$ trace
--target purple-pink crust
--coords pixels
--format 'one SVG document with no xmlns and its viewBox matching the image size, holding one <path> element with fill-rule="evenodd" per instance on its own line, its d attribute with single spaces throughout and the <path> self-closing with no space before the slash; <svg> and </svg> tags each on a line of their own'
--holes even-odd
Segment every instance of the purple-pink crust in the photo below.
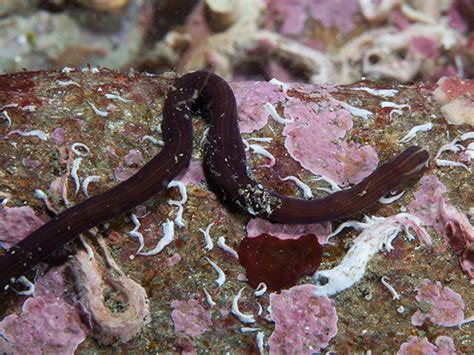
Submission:
<svg viewBox="0 0 474 355">
<path fill-rule="evenodd" d="M 428 279 L 424 279 L 418 290 L 416 297 L 419 308 L 413 315 L 411 319 L 413 325 L 417 326 L 421 326 L 426 320 L 430 320 L 433 324 L 448 327 L 459 325 L 464 318 L 463 310 L 465 305 L 462 296 L 448 287 L 443 287 L 439 281 L 435 283 Z"/>
<path fill-rule="evenodd" d="M 29 235 L 33 231 L 41 226 L 44 222 L 36 216 L 34 211 L 30 206 L 14 207 L 3 206 L 5 207 L 0 208 L 0 237 L 1 235 L 0 243 L 3 247 L 8 248 L 12 245 L 17 243 Z"/>
<path fill-rule="evenodd" d="M 359 12 L 359 6 L 357 0 L 305 0 L 299 1 L 273 0 L 268 2 L 268 15 L 283 20 L 279 32 L 285 35 L 298 35 L 303 31 L 305 23 L 308 18 L 312 18 L 317 21 L 325 28 L 333 28 L 344 34 L 350 32 L 355 29 L 357 16 Z M 266 22 L 271 23 L 270 17 Z"/>
<path fill-rule="evenodd" d="M 420 187 L 414 194 L 414 198 L 408 206 L 409 212 L 420 218 L 424 225 L 433 226 L 438 233 L 442 233 L 443 229 L 438 220 L 439 210 L 439 200 L 446 191 L 446 188 L 435 175 L 424 175 L 420 181 Z"/>
<path fill-rule="evenodd" d="M 274 105 L 284 100 L 285 96 L 279 86 L 266 82 L 236 82 L 232 83 L 229 83 L 236 98 L 237 103 L 239 127 L 241 133 L 250 133 L 262 128 L 267 124 L 269 113 L 263 106 L 263 103 L 268 102 Z"/>
<path fill-rule="evenodd" d="M 313 352 L 317 352 L 326 347 L 331 339 L 337 334 L 337 321 L 338 319 L 335 308 L 328 297 L 324 296 L 314 296 L 314 285 L 302 285 L 283 291 L 279 294 L 271 293 L 270 298 L 271 316 L 275 324 L 275 329 L 269 339 L 268 343 L 270 347 L 270 354 L 300 354 Z"/>
<path fill-rule="evenodd" d="M 170 303 L 173 310 L 171 314 L 174 323 L 175 333 L 182 332 L 193 337 L 198 336 L 209 330 L 212 325 L 211 313 L 202 306 L 198 300 L 192 299 L 185 301 L 175 300 Z"/>
<path fill-rule="evenodd" d="M 13 348 L 15 353 L 42 354 L 46 353 L 63 354 L 72 354 L 77 347 L 86 337 L 86 327 L 82 322 L 76 309 L 59 298 L 47 297 L 32 297 L 27 299 L 23 305 L 21 315 L 12 314 L 3 319 L 0 325 L 0 332 L 8 341 L 8 346 Z M 0 342 L 0 352 L 5 351 L 1 347 Z"/>
<path fill-rule="evenodd" d="M 282 134 L 286 136 L 285 147 L 293 158 L 305 168 L 315 174 L 322 175 L 331 179 L 340 185 L 345 186 L 358 183 L 375 170 L 379 161 L 375 149 L 368 145 L 364 145 L 354 142 L 346 142 L 344 139 L 345 133 L 351 129 L 353 124 L 351 115 L 347 110 L 330 107 L 323 108 L 316 104 L 304 102 L 297 99 L 291 99 L 285 105 L 284 114 L 287 119 L 291 118 L 295 121 L 286 125 Z"/>
<path fill-rule="evenodd" d="M 187 186 L 189 184 L 198 185 L 206 181 L 204 172 L 201 161 L 194 161 L 192 160 L 189 165 L 184 172 L 178 175 L 176 179 L 180 181 Z"/>
<path fill-rule="evenodd" d="M 474 243 L 474 229 L 466 215 L 458 210 L 447 202 L 443 195 L 446 191 L 446 188 L 435 175 L 428 175 L 421 178 L 419 190 L 414 193 L 415 197 L 408 207 L 409 212 L 420 218 L 425 225 L 429 226 L 433 226 L 436 232 L 444 237 L 445 241 L 444 245 L 438 248 L 437 252 L 444 252 L 448 244 L 450 244 L 455 253 L 459 256 L 459 260 L 462 269 L 468 276 L 473 284 L 474 282 L 474 253 L 471 248 Z"/>
<path fill-rule="evenodd" d="M 332 231 L 331 223 L 327 222 L 314 224 L 304 224 L 294 225 L 277 223 L 273 223 L 261 218 L 252 218 L 247 225 L 247 237 L 251 238 L 256 237 L 262 234 L 267 234 L 283 240 L 290 239 L 297 239 L 302 235 L 311 234 L 316 236 L 320 244 L 326 243 L 327 237 Z"/>
<path fill-rule="evenodd" d="M 436 346 L 429 342 L 427 338 L 420 338 L 416 336 L 411 336 L 407 342 L 403 343 L 397 353 L 397 355 L 424 354 L 448 355 L 456 353 L 453 341 L 450 337 L 444 336 L 440 336 L 436 338 L 435 342 Z"/>
</svg>

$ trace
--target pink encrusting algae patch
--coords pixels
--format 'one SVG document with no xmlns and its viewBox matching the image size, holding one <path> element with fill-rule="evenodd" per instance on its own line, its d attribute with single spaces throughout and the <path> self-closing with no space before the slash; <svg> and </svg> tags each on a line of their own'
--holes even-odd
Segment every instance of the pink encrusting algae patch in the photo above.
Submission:
<svg viewBox="0 0 474 355">
<path fill-rule="evenodd" d="M 295 2 L 272 0 L 273 1 L 268 0 L 267 3 L 268 8 L 267 12 L 268 22 L 270 23 L 274 21 L 272 17 L 276 16 L 282 19 L 282 21 L 279 32 L 284 35 L 299 35 L 303 30 L 307 16 L 307 12 L 305 8 L 307 4 L 307 1 L 293 1 Z"/>
<path fill-rule="evenodd" d="M 446 188 L 435 175 L 424 175 L 420 181 L 420 188 L 414 194 L 414 198 L 408 206 L 409 212 L 417 216 L 422 221 L 424 225 L 433 226 L 438 233 L 442 233 L 443 229 L 438 220 L 439 212 L 439 201 L 447 190 Z"/>
<path fill-rule="evenodd" d="M 457 2 L 453 2 L 447 14 L 448 19 L 448 23 L 450 27 L 458 32 L 463 33 L 468 29 L 468 25 L 464 19 L 456 3 Z"/>
<path fill-rule="evenodd" d="M 322 108 L 316 104 L 303 102 L 297 99 L 290 99 L 285 106 L 285 118 L 295 121 L 286 125 L 282 134 L 286 136 L 285 146 L 291 156 L 305 168 L 314 173 L 330 178 L 340 185 L 345 186 L 358 183 L 374 171 L 378 163 L 378 157 L 374 148 L 368 145 L 363 146 L 354 142 L 347 142 L 343 140 L 346 133 L 353 125 L 351 115 L 346 109 L 335 109 L 331 107 Z"/>
<path fill-rule="evenodd" d="M 427 338 L 420 338 L 416 336 L 411 336 L 407 342 L 403 343 L 397 353 L 397 355 L 422 354 L 428 354 L 445 355 L 457 353 L 456 352 L 453 341 L 450 337 L 445 336 L 441 336 L 437 337 L 435 341 L 436 346 L 429 342 Z"/>
<path fill-rule="evenodd" d="M 269 111 L 263 107 L 264 103 L 268 102 L 274 105 L 284 100 L 285 96 L 279 86 L 266 82 L 236 82 L 232 83 L 229 83 L 233 91 L 237 102 L 239 127 L 241 133 L 250 133 L 262 128 L 267 124 L 269 115 L 270 115 Z"/>
<path fill-rule="evenodd" d="M 320 22 L 323 27 L 328 28 L 336 28 L 340 33 L 345 34 L 353 31 L 356 27 L 355 19 L 357 14 L 359 13 L 359 4 L 357 0 L 314 0 L 309 2 L 309 12 L 312 18 L 313 18 Z"/>
<path fill-rule="evenodd" d="M 283 291 L 279 294 L 272 293 L 270 296 L 271 318 L 275 323 L 275 329 L 268 341 L 270 349 L 270 354 L 300 354 L 313 352 L 317 352 L 326 347 L 331 339 L 337 334 L 337 321 L 338 319 L 335 308 L 328 297 L 324 296 L 314 296 L 314 285 L 302 285 Z"/>
<path fill-rule="evenodd" d="M 143 156 L 141 152 L 135 149 L 131 149 L 124 157 L 124 161 L 126 166 L 133 166 L 133 165 L 137 166 L 141 166 L 144 164 L 144 160 Z"/>
<path fill-rule="evenodd" d="M 443 287 L 441 283 L 438 281 L 434 283 L 428 279 L 424 279 L 417 290 L 416 301 L 417 299 L 419 309 L 414 313 L 411 319 L 413 325 L 417 326 L 421 326 L 426 320 L 430 320 L 433 324 L 448 327 L 454 326 L 460 324 L 464 318 L 464 302 L 462 298 L 459 294 L 448 287 Z"/>
<path fill-rule="evenodd" d="M 137 168 L 128 168 L 124 167 L 121 163 L 114 170 L 114 176 L 117 180 L 121 182 L 124 181 L 128 179 L 136 173 L 139 169 Z"/>
<path fill-rule="evenodd" d="M 282 24 L 278 31 L 284 35 L 298 35 L 303 31 L 306 20 L 311 18 L 317 21 L 325 28 L 333 28 L 344 34 L 350 32 L 356 28 L 356 17 L 359 12 L 359 6 L 357 0 L 309 0 L 297 1 L 275 0 L 267 2 L 268 10 L 268 14 L 282 19 Z"/>
<path fill-rule="evenodd" d="M 30 206 L 14 207 L 3 206 L 5 207 L 0 208 L 0 245 L 7 248 L 19 242 L 26 237 L 33 231 L 41 226 L 44 222 L 36 216 L 34 211 Z"/>
<path fill-rule="evenodd" d="M 168 257 L 167 261 L 167 265 L 170 267 L 174 266 L 182 260 L 181 256 L 177 253 L 174 253 L 172 256 Z"/>
<path fill-rule="evenodd" d="M 22 158 L 21 162 L 23 166 L 32 170 L 34 170 L 40 166 L 40 162 L 37 160 L 36 160 L 30 156 L 28 156 L 23 158 Z"/>
<path fill-rule="evenodd" d="M 326 243 L 327 237 L 332 231 L 332 227 L 329 222 L 313 224 L 306 224 L 294 225 L 275 223 L 271 223 L 270 221 L 259 218 L 252 218 L 247 225 L 247 237 L 251 238 L 259 236 L 262 234 L 267 234 L 283 240 L 290 239 L 298 239 L 300 236 L 310 234 L 314 235 L 318 238 L 318 242 L 322 244 Z"/>
<path fill-rule="evenodd" d="M 443 221 L 445 229 L 445 243 L 441 249 L 443 252 L 448 242 L 459 257 L 460 264 L 463 271 L 467 274 L 473 284 L 474 282 L 474 229 L 465 214 L 461 213 L 454 207 L 441 200 L 439 205 L 441 221 Z"/>
<path fill-rule="evenodd" d="M 139 150 L 131 149 L 123 158 L 125 165 L 119 164 L 114 170 L 114 174 L 115 178 L 119 181 L 124 181 L 134 175 L 145 162 L 142 154 Z"/>
<path fill-rule="evenodd" d="M 37 297 L 62 298 L 66 297 L 65 294 L 69 290 L 67 285 L 68 281 L 66 276 L 65 271 L 67 267 L 65 264 L 60 266 L 55 266 L 48 269 L 47 273 L 43 274 L 37 271 L 37 275 L 34 280 L 35 287 L 34 292 L 34 296 Z M 41 264 L 40 267 L 42 267 L 41 265 L 47 265 L 45 264 Z"/>
<path fill-rule="evenodd" d="M 85 338 L 88 331 L 86 325 L 82 322 L 79 309 L 67 303 L 67 292 L 70 291 L 67 285 L 65 273 L 66 266 L 50 267 L 46 274 L 39 273 L 35 279 L 34 297 L 28 298 L 23 305 L 21 315 L 12 314 L 6 317 L 0 324 L 0 333 L 8 340 L 2 344 L 0 335 L 0 352 L 24 354 L 41 354 L 45 353 L 62 354 L 72 353 Z"/>
<path fill-rule="evenodd" d="M 174 310 L 170 313 L 174 323 L 175 333 L 182 332 L 193 337 L 198 336 L 209 330 L 212 325 L 211 313 L 205 309 L 198 300 L 192 299 L 191 300 L 185 301 L 175 300 L 171 302 L 171 306 Z"/>
<path fill-rule="evenodd" d="M 51 134 L 51 138 L 53 139 L 56 144 L 61 145 L 65 142 L 66 131 L 64 128 L 60 127 L 58 127 L 53 130 Z"/>
<path fill-rule="evenodd" d="M 436 251 L 445 252 L 448 242 L 454 251 L 459 257 L 460 264 L 462 269 L 468 276 L 473 283 L 474 281 L 474 254 L 472 251 L 472 245 L 474 245 L 474 228 L 470 223 L 466 215 L 459 211 L 447 202 L 443 195 L 446 191 L 446 188 L 435 175 L 428 175 L 421 178 L 419 190 L 414 193 L 415 197 L 409 205 L 408 210 L 421 219 L 424 225 L 433 226 L 436 232 L 444 237 L 445 243 Z"/>
<path fill-rule="evenodd" d="M 180 181 L 186 185 L 191 184 L 198 186 L 200 183 L 205 182 L 205 176 L 201 161 L 192 160 L 186 170 L 182 173 L 178 175 L 176 179 Z"/>
<path fill-rule="evenodd" d="M 438 86 L 434 93 L 434 97 L 437 101 L 442 102 L 447 102 L 463 96 L 470 96 L 474 91 L 474 80 L 464 79 L 452 76 L 440 78 L 437 83 Z"/>
<path fill-rule="evenodd" d="M 411 49 L 412 49 L 423 57 L 426 58 L 436 58 L 439 54 L 438 42 L 430 37 L 422 36 L 417 36 L 412 39 L 410 45 Z"/>
<path fill-rule="evenodd" d="M 472 80 L 459 78 L 455 76 L 445 76 L 440 78 L 437 83 L 438 87 L 434 90 L 433 95 L 434 99 L 441 105 L 441 111 L 448 123 L 456 125 L 466 124 L 474 126 L 474 104 L 471 97 L 474 95 L 474 81 Z"/>
<path fill-rule="evenodd" d="M 40 297 L 34 298 L 32 297 L 27 299 L 23 305 L 21 315 L 12 314 L 3 319 L 0 325 L 0 332 L 7 340 L 8 347 L 12 347 L 15 353 L 42 354 L 46 353 L 63 354 L 72 354 L 77 347 L 86 337 L 86 327 L 82 322 L 76 309 L 59 298 L 45 297 Z M 9 349 L 2 349 L 0 341 L 0 353 Z"/>
</svg>

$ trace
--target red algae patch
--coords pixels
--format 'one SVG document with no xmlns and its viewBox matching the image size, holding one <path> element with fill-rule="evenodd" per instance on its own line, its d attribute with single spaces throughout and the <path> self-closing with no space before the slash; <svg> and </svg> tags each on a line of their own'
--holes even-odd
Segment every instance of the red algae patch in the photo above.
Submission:
<svg viewBox="0 0 474 355">
<path fill-rule="evenodd" d="M 249 285 L 255 288 L 262 282 L 266 284 L 268 290 L 272 291 L 293 286 L 301 277 L 312 275 L 317 269 L 321 262 L 322 252 L 322 248 L 315 236 L 310 234 L 304 235 L 297 239 L 286 240 L 282 240 L 267 234 L 263 234 L 257 237 L 243 239 L 238 248 L 239 260 L 241 264 L 246 270 Z"/>
</svg>

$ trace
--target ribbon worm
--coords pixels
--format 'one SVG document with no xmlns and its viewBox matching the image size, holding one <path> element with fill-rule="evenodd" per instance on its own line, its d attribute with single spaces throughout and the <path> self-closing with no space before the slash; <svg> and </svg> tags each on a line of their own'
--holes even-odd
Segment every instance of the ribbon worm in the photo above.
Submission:
<svg viewBox="0 0 474 355">
<path fill-rule="evenodd" d="M 237 121 L 237 106 L 232 90 L 226 82 L 216 75 L 205 72 L 193 72 L 176 80 L 176 89 L 168 94 L 164 105 L 162 126 L 164 145 L 161 151 L 133 176 L 106 192 L 92 197 L 62 212 L 0 256 L 0 290 L 6 289 L 9 281 L 13 281 L 61 247 L 91 227 L 129 210 L 135 206 L 142 203 L 166 187 L 190 162 L 192 146 L 192 129 L 191 120 L 194 113 L 200 113 L 210 126 L 204 149 L 205 160 L 204 165 L 207 177 L 224 199 L 239 206 L 243 211 L 275 222 L 296 224 L 329 221 L 348 217 L 362 210 L 396 187 L 404 179 L 414 176 L 426 165 L 429 155 L 427 151 L 415 146 L 410 147 L 389 162 L 384 164 L 358 184 L 349 189 L 336 192 L 326 198 L 315 200 L 301 200 L 280 195 L 265 189 L 248 175 L 245 152 Z"/>
</svg>

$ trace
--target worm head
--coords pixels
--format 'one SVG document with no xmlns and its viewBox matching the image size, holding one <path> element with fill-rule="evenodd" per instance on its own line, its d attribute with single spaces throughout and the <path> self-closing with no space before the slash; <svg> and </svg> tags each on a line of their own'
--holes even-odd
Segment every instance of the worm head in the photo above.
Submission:
<svg viewBox="0 0 474 355">
<path fill-rule="evenodd" d="M 398 168 L 399 173 L 404 177 L 410 177 L 416 174 L 424 168 L 427 164 L 429 160 L 429 153 L 424 149 L 420 147 L 416 146 L 412 146 L 407 149 L 398 157 L 399 161 Z"/>
</svg>

